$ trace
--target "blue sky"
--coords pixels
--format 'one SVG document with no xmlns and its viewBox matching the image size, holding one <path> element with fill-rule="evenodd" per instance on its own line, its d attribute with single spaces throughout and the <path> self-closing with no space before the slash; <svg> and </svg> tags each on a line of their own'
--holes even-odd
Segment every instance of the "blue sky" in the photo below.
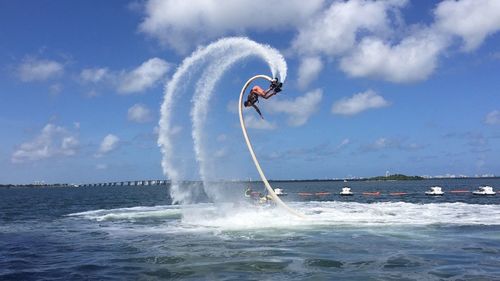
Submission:
<svg viewBox="0 0 500 281">
<path fill-rule="evenodd" d="M 252 110 L 245 110 L 256 150 L 268 177 L 275 179 L 296 179 L 382 176 L 385 172 L 435 176 L 500 174 L 500 2 L 495 0 L 415 1 L 394 0 L 388 1 L 276 1 L 271 10 L 264 0 L 223 2 L 215 1 L 42 1 L 2 1 L 0 5 L 0 144 L 0 183 L 29 183 L 34 181 L 79 183 L 105 181 L 165 178 L 161 165 L 162 156 L 157 144 L 159 119 L 164 87 L 183 60 L 197 48 L 228 36 L 242 36 L 280 50 L 288 63 L 288 76 L 282 94 L 260 103 L 265 119 L 260 121 Z M 211 100 L 206 132 L 210 139 L 209 153 L 215 160 L 214 177 L 224 179 L 256 179 L 257 175 L 246 150 L 233 107 L 242 84 L 254 74 L 270 74 L 267 64 L 257 59 L 248 59 L 231 68 L 216 86 L 217 95 Z M 180 135 L 175 156 L 181 158 L 186 179 L 199 179 L 190 132 L 191 85 L 187 84 L 177 109 Z"/>
</svg>

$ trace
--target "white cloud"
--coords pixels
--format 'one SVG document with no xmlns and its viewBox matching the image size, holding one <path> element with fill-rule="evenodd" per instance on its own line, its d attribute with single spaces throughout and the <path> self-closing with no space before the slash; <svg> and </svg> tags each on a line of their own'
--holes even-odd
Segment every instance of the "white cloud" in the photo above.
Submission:
<svg viewBox="0 0 500 281">
<path fill-rule="evenodd" d="M 53 84 L 49 87 L 49 92 L 50 94 L 55 96 L 61 93 L 63 89 L 63 86 L 61 84 L 57 83 Z"/>
<path fill-rule="evenodd" d="M 425 30 L 404 39 L 398 45 L 391 45 L 375 37 L 364 38 L 358 46 L 348 55 L 341 59 L 340 65 L 341 69 L 350 75 L 356 77 L 369 77 L 378 78 L 393 82 L 411 82 L 426 79 L 436 68 L 439 55 L 447 45 L 446 39 L 438 34 L 434 33 L 430 30 Z"/>
<path fill-rule="evenodd" d="M 364 92 L 353 95 L 351 98 L 345 98 L 340 100 L 333 104 L 332 109 L 332 113 L 336 114 L 347 115 L 354 115 L 366 110 L 373 108 L 378 108 L 388 106 L 389 104 L 383 97 L 378 95 L 373 90 L 369 90 Z"/>
<path fill-rule="evenodd" d="M 392 139 L 381 137 L 373 142 L 366 145 L 360 147 L 360 151 L 364 152 L 377 151 L 388 149 L 395 149 L 405 151 L 413 151 L 422 149 L 424 146 L 414 143 L 408 143 L 403 139 Z"/>
<path fill-rule="evenodd" d="M 43 59 L 39 59 L 31 57 L 28 57 L 23 60 L 23 62 L 18 66 L 17 73 L 20 79 L 25 82 L 38 81 L 43 81 L 51 79 L 59 76 L 63 74 L 64 70 L 64 66 L 60 63 L 55 61 Z"/>
<path fill-rule="evenodd" d="M 283 113 L 288 114 L 288 124 L 291 126 L 300 126 L 306 123 L 310 116 L 314 113 L 319 109 L 319 105 L 322 99 L 322 91 L 319 89 L 318 89 L 308 92 L 304 95 L 293 100 L 282 100 L 277 98 L 271 99 L 269 101 L 265 106 L 266 110 L 273 113 Z"/>
<path fill-rule="evenodd" d="M 105 170 L 109 167 L 107 166 L 109 165 L 105 164 L 100 163 L 102 164 L 97 164 L 96 167 L 97 170 Z"/>
<path fill-rule="evenodd" d="M 125 94 L 141 92 L 151 87 L 166 74 L 170 67 L 170 64 L 163 60 L 159 58 L 152 58 L 145 62 L 135 69 L 128 73 L 124 72 L 121 76 L 119 80 L 118 91 Z"/>
<path fill-rule="evenodd" d="M 256 116 L 255 114 L 249 114 L 244 117 L 245 122 L 245 126 L 248 128 L 266 130 L 272 130 L 276 129 L 276 125 L 273 123 L 269 122 L 266 120 Z"/>
<path fill-rule="evenodd" d="M 159 81 L 164 78 L 171 67 L 169 63 L 159 58 L 154 57 L 144 62 L 141 65 L 130 71 L 123 70 L 119 71 L 113 71 L 106 67 L 90 68 L 83 69 L 80 73 L 79 80 L 83 83 L 88 84 L 92 84 L 95 86 L 106 86 L 114 88 L 121 94 L 130 94 L 144 91 L 154 86 Z M 100 95 L 94 88 L 86 94 L 89 97 L 94 97 Z"/>
<path fill-rule="evenodd" d="M 118 147 L 119 141 L 120 139 L 116 136 L 112 134 L 107 134 L 109 135 L 105 136 L 101 143 L 97 153 L 96 153 L 95 157 L 100 157 L 112 151 Z"/>
<path fill-rule="evenodd" d="M 500 31 L 500 1 L 496 0 L 470 0 L 452 1 L 448 0 L 440 3 L 435 10 L 436 26 L 442 31 L 455 35 L 460 36 L 463 40 L 465 44 L 463 48 L 466 52 L 473 50 L 480 46 L 487 36 Z"/>
<path fill-rule="evenodd" d="M 214 154 L 215 157 L 218 158 L 222 158 L 226 156 L 227 154 L 227 149 L 225 148 L 221 148 L 217 150 L 216 150 Z"/>
<path fill-rule="evenodd" d="M 486 124 L 493 125 L 499 125 L 500 123 L 500 111 L 496 110 L 490 112 L 486 115 L 485 122 Z"/>
<path fill-rule="evenodd" d="M 298 86 L 303 89 L 307 87 L 312 81 L 316 79 L 318 75 L 321 71 L 323 67 L 322 60 L 318 57 L 304 57 L 301 61 L 299 68 L 298 79 Z"/>
<path fill-rule="evenodd" d="M 303 55 L 314 56 L 322 55 L 328 58 L 340 57 L 340 69 L 352 77 L 368 77 L 398 83 L 413 82 L 427 79 L 437 68 L 440 56 L 454 44 L 452 40 L 456 35 L 464 40 L 464 51 L 470 51 L 479 47 L 487 36 L 500 31 L 500 2 L 496 0 L 447 0 L 439 3 L 434 11 L 434 21 L 427 26 L 420 24 L 405 26 L 400 10 L 409 2 L 404 0 L 384 1 L 352 0 L 348 1 L 335 1 L 323 12 L 318 14 L 311 20 L 298 29 L 298 34 L 292 43 L 292 47 L 296 53 Z"/>
<path fill-rule="evenodd" d="M 378 150 L 394 146 L 395 144 L 394 142 L 385 138 L 379 138 L 373 143 L 369 146 L 374 150 Z"/>
<path fill-rule="evenodd" d="M 232 1 L 216 0 L 193 0 L 189 1 L 179 0 L 148 0 L 145 5 L 145 18 L 138 28 L 143 32 L 160 40 L 162 44 L 167 45 L 180 52 L 185 52 L 190 48 L 211 39 L 230 34 L 240 34 L 248 30 L 275 30 L 290 29 L 295 26 L 300 26 L 312 15 L 322 7 L 324 0 L 311 0 L 307 1 L 297 0 L 276 0 L 271 3 L 265 0 L 236 0 Z"/>
<path fill-rule="evenodd" d="M 71 156 L 76 154 L 79 147 L 79 142 L 75 133 L 72 133 L 63 127 L 48 123 L 42 130 L 39 135 L 32 140 L 21 144 L 17 150 L 12 154 L 11 161 L 14 163 L 19 163 L 32 162 L 59 156 Z"/>
<path fill-rule="evenodd" d="M 89 68 L 81 71 L 80 75 L 80 79 L 84 82 L 96 83 L 100 82 L 109 77 L 110 73 L 108 69 L 109 68 Z"/>
<path fill-rule="evenodd" d="M 134 104 L 133 106 L 128 109 L 128 120 L 139 123 L 143 123 L 148 122 L 152 120 L 152 115 L 150 109 L 145 106 L 146 105 L 140 104 Z"/>
<path fill-rule="evenodd" d="M 338 55 L 350 50 L 355 45 L 357 36 L 361 31 L 382 34 L 387 33 L 390 29 L 390 20 L 388 16 L 388 11 L 392 9 L 404 6 L 408 1 L 404 0 L 382 1 L 374 1 L 352 0 L 350 1 L 335 1 L 321 14 L 314 17 L 299 29 L 298 35 L 292 43 L 293 48 L 298 52 L 302 54 L 316 54 L 320 53 L 331 56 Z"/>
<path fill-rule="evenodd" d="M 342 140 L 341 143 L 338 144 L 335 150 L 337 151 L 350 144 L 350 139 L 346 138 Z"/>
</svg>

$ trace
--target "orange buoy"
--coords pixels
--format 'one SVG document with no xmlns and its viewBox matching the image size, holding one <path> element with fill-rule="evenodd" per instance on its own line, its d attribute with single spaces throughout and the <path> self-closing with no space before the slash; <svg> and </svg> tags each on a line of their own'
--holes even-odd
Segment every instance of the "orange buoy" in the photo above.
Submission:
<svg viewBox="0 0 500 281">
<path fill-rule="evenodd" d="M 408 193 L 404 192 L 391 192 L 390 195 L 396 196 L 401 195 L 405 195 Z"/>
<path fill-rule="evenodd" d="M 303 196 L 312 196 L 313 194 L 314 193 L 300 192 L 299 191 L 298 195 Z"/>
<path fill-rule="evenodd" d="M 377 192 L 364 192 L 361 194 L 365 195 L 378 196 L 381 194 L 378 190 Z"/>
<path fill-rule="evenodd" d="M 329 195 L 332 193 L 330 192 L 316 192 L 315 195 L 320 196 L 325 195 Z"/>
</svg>

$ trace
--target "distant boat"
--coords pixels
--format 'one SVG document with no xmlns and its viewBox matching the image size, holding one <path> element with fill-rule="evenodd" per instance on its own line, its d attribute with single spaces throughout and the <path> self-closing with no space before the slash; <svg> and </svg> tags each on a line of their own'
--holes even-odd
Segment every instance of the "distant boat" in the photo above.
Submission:
<svg viewBox="0 0 500 281">
<path fill-rule="evenodd" d="M 442 190 L 442 188 L 438 186 L 433 186 L 432 188 L 431 186 L 429 190 L 425 192 L 426 195 L 439 196 L 443 195 L 445 193 Z"/>
<path fill-rule="evenodd" d="M 478 189 L 478 190 L 471 192 L 475 195 L 495 195 L 496 193 L 491 186 L 480 186 Z"/>
<path fill-rule="evenodd" d="M 340 193 L 341 196 L 352 196 L 353 194 L 351 190 L 352 189 L 346 186 L 344 187 L 343 187 L 341 192 Z"/>
<path fill-rule="evenodd" d="M 275 188 L 274 191 L 277 196 L 287 196 L 287 193 L 284 192 L 283 189 L 279 188 Z"/>
</svg>

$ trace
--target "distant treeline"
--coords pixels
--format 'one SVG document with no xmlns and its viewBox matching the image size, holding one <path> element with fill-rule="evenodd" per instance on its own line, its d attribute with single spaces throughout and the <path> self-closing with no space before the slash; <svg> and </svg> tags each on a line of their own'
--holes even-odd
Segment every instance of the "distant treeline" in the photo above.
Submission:
<svg viewBox="0 0 500 281">
<path fill-rule="evenodd" d="M 424 178 L 420 176 L 409 176 L 401 174 L 392 174 L 394 175 L 384 176 L 379 176 L 366 179 L 368 180 L 423 180 Z"/>
</svg>

